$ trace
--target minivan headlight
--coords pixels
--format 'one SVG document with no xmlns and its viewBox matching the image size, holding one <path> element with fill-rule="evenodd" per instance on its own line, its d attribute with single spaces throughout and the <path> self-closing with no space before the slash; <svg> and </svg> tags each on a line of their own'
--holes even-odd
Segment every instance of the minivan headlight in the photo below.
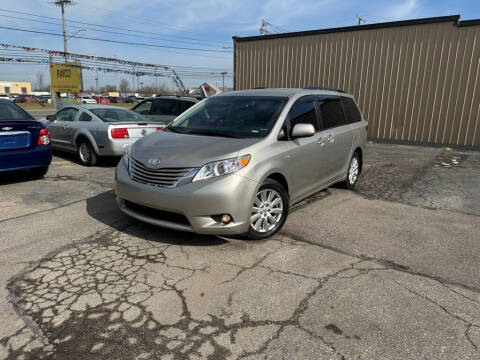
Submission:
<svg viewBox="0 0 480 360">
<path fill-rule="evenodd" d="M 250 159 L 250 155 L 246 155 L 240 157 L 213 162 L 209 163 L 205 165 L 199 170 L 195 176 L 192 181 L 197 181 L 206 179 L 230 174 L 235 172 L 248 165 Z"/>
<path fill-rule="evenodd" d="M 124 164 L 126 167 L 128 174 L 130 174 L 130 163 L 131 149 L 131 145 L 129 145 L 125 147 L 125 149 L 124 154 L 122 158 L 122 161 L 124 161 Z"/>
</svg>

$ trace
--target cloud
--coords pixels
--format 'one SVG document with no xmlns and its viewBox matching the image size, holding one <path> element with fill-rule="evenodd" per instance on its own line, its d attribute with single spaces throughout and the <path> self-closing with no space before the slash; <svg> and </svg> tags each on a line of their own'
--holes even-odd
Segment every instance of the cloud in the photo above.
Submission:
<svg viewBox="0 0 480 360">
<path fill-rule="evenodd" d="M 419 9 L 419 4 L 417 0 L 406 0 L 401 3 L 393 6 L 389 9 L 389 14 L 392 18 L 399 19 L 403 19 L 411 17 L 417 14 L 417 13 Z"/>
</svg>

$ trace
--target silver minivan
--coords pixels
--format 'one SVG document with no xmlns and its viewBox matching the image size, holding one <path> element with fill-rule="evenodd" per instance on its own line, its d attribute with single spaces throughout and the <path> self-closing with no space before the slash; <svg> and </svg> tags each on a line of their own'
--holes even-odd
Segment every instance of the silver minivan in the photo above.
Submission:
<svg viewBox="0 0 480 360">
<path fill-rule="evenodd" d="M 161 131 L 148 135 L 129 147 L 116 169 L 115 188 L 117 204 L 126 214 L 145 222 L 168 228 L 205 234 L 227 235 L 244 234 L 253 239 L 267 238 L 279 231 L 285 222 L 291 205 L 335 183 L 342 183 L 348 190 L 353 188 L 361 172 L 367 136 L 367 126 L 352 96 L 336 90 L 290 89 L 259 89 L 229 92 L 201 101 L 181 115 Z"/>
</svg>

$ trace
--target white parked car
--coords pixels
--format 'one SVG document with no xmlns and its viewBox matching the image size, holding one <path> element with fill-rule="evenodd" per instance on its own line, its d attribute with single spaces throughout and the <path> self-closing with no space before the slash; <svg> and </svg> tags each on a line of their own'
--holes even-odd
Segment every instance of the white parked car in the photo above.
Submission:
<svg viewBox="0 0 480 360">
<path fill-rule="evenodd" d="M 5 94 L 0 94 L 0 100 L 9 100 L 9 101 L 11 100 L 9 95 Z"/>
<path fill-rule="evenodd" d="M 81 97 L 82 103 L 85 104 L 96 104 L 97 102 L 93 97 L 86 95 L 82 96 Z"/>
</svg>

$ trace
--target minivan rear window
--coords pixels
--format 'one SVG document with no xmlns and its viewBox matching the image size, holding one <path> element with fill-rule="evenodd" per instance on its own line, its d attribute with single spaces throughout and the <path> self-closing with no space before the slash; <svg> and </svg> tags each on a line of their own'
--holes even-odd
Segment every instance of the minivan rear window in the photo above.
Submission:
<svg viewBox="0 0 480 360">
<path fill-rule="evenodd" d="M 361 115 L 353 99 L 346 97 L 342 97 L 342 100 L 344 108 L 347 121 L 347 123 L 352 123 L 361 121 L 362 119 Z"/>
</svg>

